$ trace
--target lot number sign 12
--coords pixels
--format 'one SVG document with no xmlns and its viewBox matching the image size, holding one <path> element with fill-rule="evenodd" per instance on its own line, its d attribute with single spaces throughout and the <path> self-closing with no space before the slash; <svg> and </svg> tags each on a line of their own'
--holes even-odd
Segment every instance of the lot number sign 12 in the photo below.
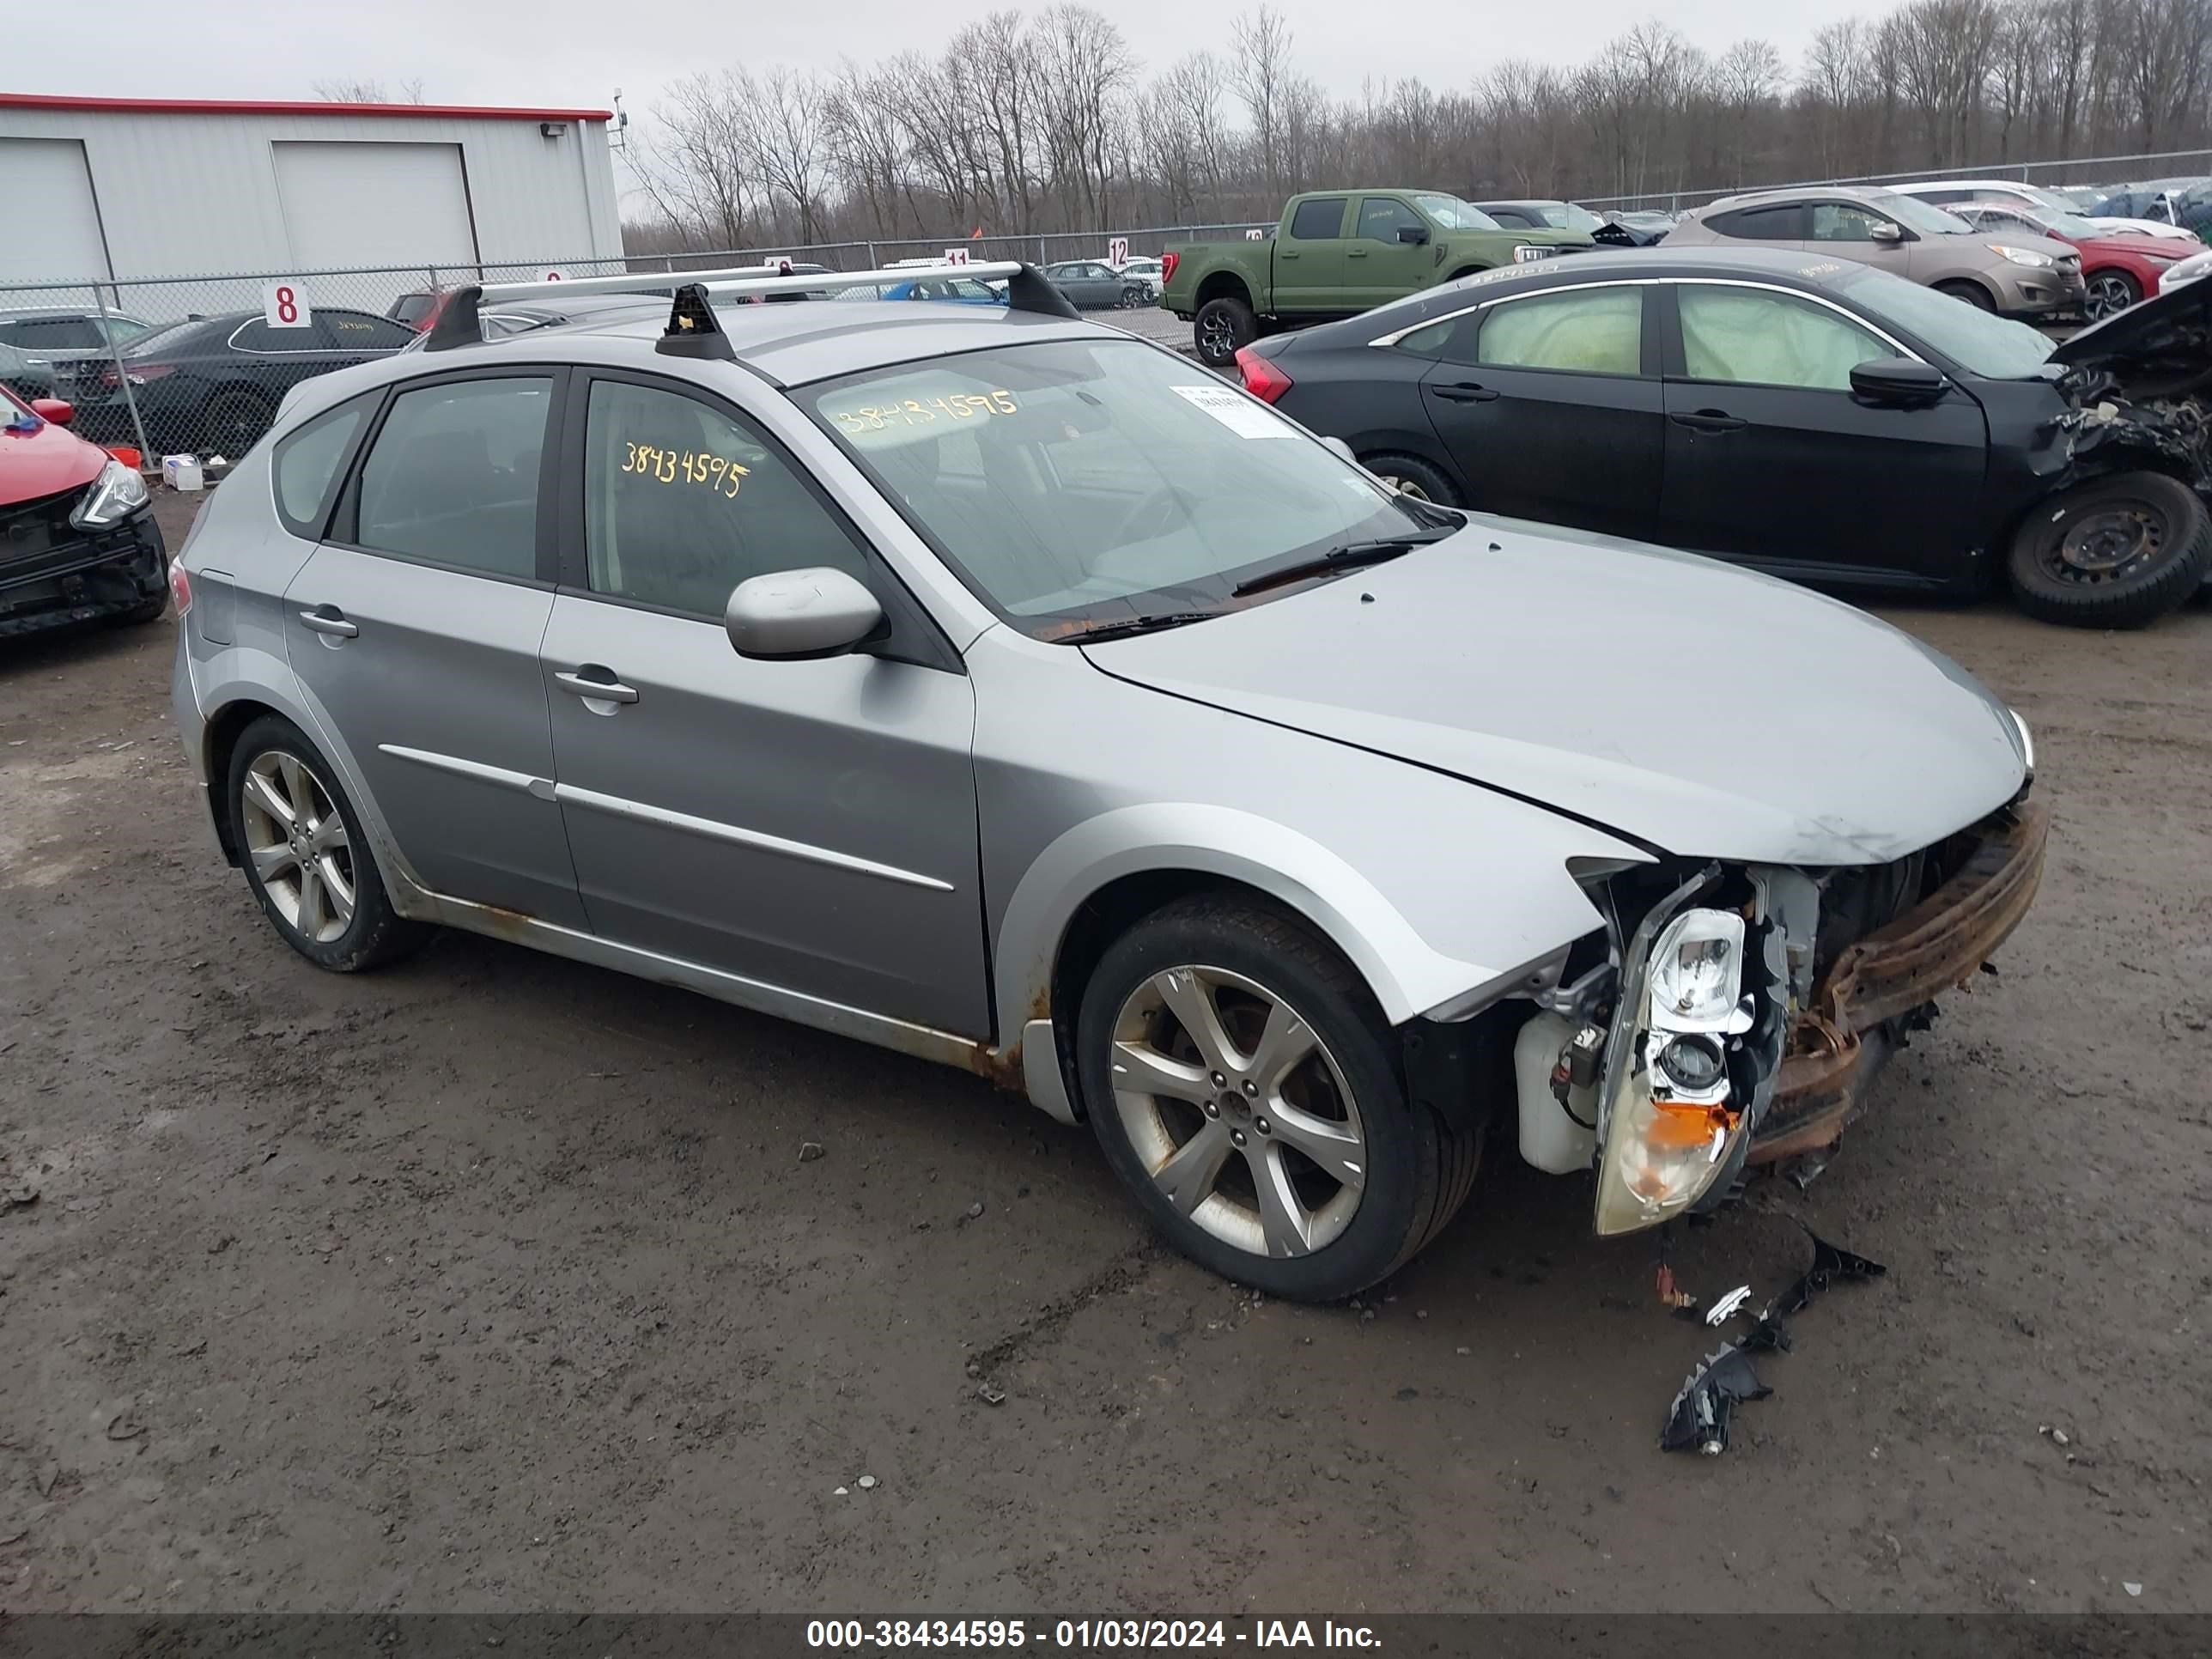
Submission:
<svg viewBox="0 0 2212 1659">
<path fill-rule="evenodd" d="M 1106 264 L 1118 270 L 1128 264 L 1128 244 L 1127 237 L 1115 237 L 1109 240 Z"/>
<path fill-rule="evenodd" d="M 279 279 L 264 285 L 264 312 L 265 324 L 271 329 L 305 329 L 312 326 L 311 307 L 303 289 L 293 279 Z"/>
</svg>

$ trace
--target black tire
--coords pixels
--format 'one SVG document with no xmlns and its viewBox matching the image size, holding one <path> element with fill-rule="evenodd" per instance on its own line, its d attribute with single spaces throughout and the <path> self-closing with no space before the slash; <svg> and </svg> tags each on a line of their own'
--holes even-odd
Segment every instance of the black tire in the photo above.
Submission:
<svg viewBox="0 0 2212 1659">
<path fill-rule="evenodd" d="M 2141 286 L 2130 273 L 2116 268 L 2104 268 L 2089 276 L 2085 295 L 2084 313 L 2093 323 L 2139 303 L 2142 296 Z"/>
<path fill-rule="evenodd" d="M 1361 465 L 1386 482 L 1394 483 L 1401 493 L 1444 507 L 1459 507 L 1465 505 L 1460 489 L 1441 469 L 1420 458 L 1402 453 L 1385 453 L 1360 457 Z"/>
<path fill-rule="evenodd" d="M 1108 948 L 1085 989 L 1078 1018 L 1079 1076 L 1090 1120 L 1109 1164 L 1159 1231 L 1180 1251 L 1222 1276 L 1289 1299 L 1331 1302 L 1361 1291 L 1396 1271 L 1431 1240 L 1466 1200 L 1480 1160 L 1480 1133 L 1454 1128 L 1406 1098 L 1396 1043 L 1369 990 L 1340 954 L 1297 918 L 1261 902 L 1225 895 L 1178 900 L 1138 923 Z M 1258 1047 L 1250 1029 L 1270 998 L 1297 1015 L 1319 1040 L 1315 1054 L 1285 1075 L 1322 1081 L 1304 1100 L 1324 1116 L 1339 1079 L 1350 1099 L 1337 1124 L 1358 1124 L 1361 1185 L 1354 1194 L 1317 1165 L 1268 1149 L 1266 1134 L 1292 1148 L 1297 1141 L 1263 1119 L 1271 1090 L 1239 1110 L 1238 1078 L 1231 1078 L 1212 1110 L 1177 1099 L 1132 1093 L 1130 1121 L 1113 1086 L 1117 1033 L 1133 1030 L 1131 1012 L 1170 970 L 1186 966 L 1240 979 L 1266 994 L 1257 1000 L 1225 983 L 1206 996 L 1247 1055 Z M 1294 1170 L 1300 1218 L 1318 1241 L 1308 1253 L 1277 1255 L 1232 1242 L 1215 1227 L 1260 1226 L 1256 1172 L 1261 1166 Z M 1205 1133 L 1240 1133 L 1256 1152 L 1222 1151 L 1219 1171 L 1197 1189 L 1212 1226 L 1184 1213 L 1152 1173 Z M 1146 1028 L 1176 1034 L 1161 1041 L 1188 1042 L 1177 1021 Z M 1323 1212 L 1350 1193 L 1349 1213 Z M 1179 1139 L 1169 1126 L 1171 1115 L 1187 1129 Z M 1331 1197 L 1305 1210 L 1316 1191 Z"/>
<path fill-rule="evenodd" d="M 249 887 L 281 936 L 304 957 L 329 971 L 350 973 L 390 962 L 419 945 L 428 930 L 402 918 L 392 909 L 357 814 L 335 769 L 297 727 L 280 716 L 264 715 L 246 726 L 233 750 L 224 801 Z M 282 885 L 273 892 L 254 856 L 248 823 L 254 812 L 274 825 L 275 817 L 246 803 L 247 784 L 260 762 L 283 757 L 301 764 L 340 821 L 346 844 L 329 854 L 350 886 L 352 911 L 341 927 L 318 929 L 315 937 L 303 930 L 298 883 L 273 870 Z"/>
<path fill-rule="evenodd" d="M 1211 368 L 1225 368 L 1233 365 L 1236 352 L 1259 337 L 1259 325 L 1251 307 L 1241 299 L 1222 295 L 1202 304 L 1194 319 L 1194 340 L 1199 359 Z"/>
<path fill-rule="evenodd" d="M 1956 280 L 1936 284 L 1937 291 L 1985 312 L 1994 312 L 1996 308 L 1995 299 L 1989 291 L 1978 283 L 1968 280 Z"/>
<path fill-rule="evenodd" d="M 235 463 L 267 432 L 274 419 L 274 406 L 258 394 L 244 389 L 217 392 L 203 409 L 200 430 L 193 435 L 201 441 L 194 453 L 220 454 Z"/>
<path fill-rule="evenodd" d="M 2021 611 L 2042 621 L 2077 627 L 2125 629 L 2143 627 L 2186 601 L 2201 586 L 2212 556 L 2212 515 L 2192 489 L 2161 473 L 2136 471 L 2100 477 L 2063 492 L 2035 507 L 2014 536 L 2007 570 Z"/>
</svg>

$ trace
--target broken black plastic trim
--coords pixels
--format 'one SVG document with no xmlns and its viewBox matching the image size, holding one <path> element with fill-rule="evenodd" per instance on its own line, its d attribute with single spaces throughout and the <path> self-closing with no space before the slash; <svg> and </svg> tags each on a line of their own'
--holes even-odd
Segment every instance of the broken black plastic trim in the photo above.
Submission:
<svg viewBox="0 0 2212 1659">
<path fill-rule="evenodd" d="M 441 351 L 459 346 L 481 344 L 483 340 L 479 311 L 483 291 L 481 286 L 471 284 L 454 290 L 441 307 L 423 349 L 427 351 Z"/>
</svg>

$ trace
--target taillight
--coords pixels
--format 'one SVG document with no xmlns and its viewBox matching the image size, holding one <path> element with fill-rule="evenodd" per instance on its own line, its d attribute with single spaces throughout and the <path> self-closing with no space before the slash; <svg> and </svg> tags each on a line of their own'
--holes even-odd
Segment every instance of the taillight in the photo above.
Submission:
<svg viewBox="0 0 2212 1659">
<path fill-rule="evenodd" d="M 192 602 L 192 592 L 189 574 L 182 563 L 173 563 L 169 568 L 168 581 L 176 611 L 180 617 L 188 611 Z"/>
<path fill-rule="evenodd" d="M 1172 250 L 1164 253 L 1162 259 L 1162 283 L 1164 287 L 1172 280 L 1180 261 L 1180 253 Z"/>
<path fill-rule="evenodd" d="M 1249 346 L 1237 350 L 1235 360 L 1242 375 L 1243 386 L 1248 392 L 1272 406 L 1294 385 L 1291 378 L 1272 362 Z"/>
<path fill-rule="evenodd" d="M 131 363 L 125 370 L 132 385 L 137 386 L 172 374 L 177 370 L 175 364 Z M 100 383 L 103 387 L 111 390 L 118 388 L 122 383 L 115 366 L 111 364 L 100 370 Z"/>
</svg>

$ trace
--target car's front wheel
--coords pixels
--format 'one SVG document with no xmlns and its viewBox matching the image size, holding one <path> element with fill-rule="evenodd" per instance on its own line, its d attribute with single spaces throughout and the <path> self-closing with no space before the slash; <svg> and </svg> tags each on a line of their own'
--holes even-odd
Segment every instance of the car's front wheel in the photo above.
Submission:
<svg viewBox="0 0 2212 1659">
<path fill-rule="evenodd" d="M 295 725 L 270 714 L 256 720 L 243 732 L 232 755 L 227 799 L 241 863 L 254 896 L 287 943 L 319 966 L 337 972 L 356 971 L 393 958 L 416 943 L 422 931 L 393 911 L 351 804 L 333 769 Z"/>
<path fill-rule="evenodd" d="M 2133 306 L 2142 299 L 2142 289 L 2130 273 L 2115 269 L 2106 269 L 2091 276 L 2085 287 L 2084 313 L 2093 322 Z"/>
<path fill-rule="evenodd" d="M 1382 482 L 1408 496 L 1447 507 L 1462 506 L 1458 489 L 1441 469 L 1418 457 L 1392 453 L 1381 453 L 1362 458 L 1361 464 Z"/>
<path fill-rule="evenodd" d="M 1091 1123 L 1109 1162 L 1158 1227 L 1180 1250 L 1215 1272 L 1287 1298 L 1331 1301 L 1367 1288 L 1411 1259 L 1457 1211 L 1473 1184 L 1480 1136 L 1407 1100 L 1390 1032 L 1366 988 L 1340 956 L 1292 916 L 1258 902 L 1224 896 L 1182 900 L 1146 917 L 1109 948 L 1086 987 L 1079 1017 L 1081 1086 Z"/>
<path fill-rule="evenodd" d="M 2019 608 L 2040 620 L 2084 628 L 2142 628 L 2185 602 L 2201 587 L 2212 561 L 2212 515 L 2191 488 L 2163 474 L 2138 471 L 2094 478 L 2057 495 L 2033 511 L 2015 535 L 2008 557 L 2008 572 Z"/>
</svg>

